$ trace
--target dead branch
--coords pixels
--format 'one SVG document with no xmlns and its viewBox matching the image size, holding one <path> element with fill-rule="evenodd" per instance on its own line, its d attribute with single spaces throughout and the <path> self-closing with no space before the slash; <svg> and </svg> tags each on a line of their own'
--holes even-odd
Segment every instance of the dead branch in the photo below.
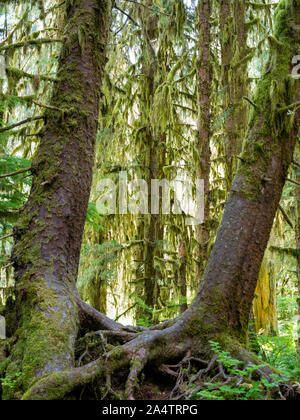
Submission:
<svg viewBox="0 0 300 420">
<path fill-rule="evenodd" d="M 30 169 L 32 168 L 27 168 L 23 169 L 10 173 L 2 175 L 0 175 L 0 179 L 5 178 L 13 176 L 24 173 L 32 170 Z"/>
<path fill-rule="evenodd" d="M 44 119 L 44 116 L 36 116 L 38 117 L 34 117 L 28 118 L 22 121 L 0 129 L 0 133 L 2 133 L 8 131 L 25 124 L 31 122 Z"/>
</svg>

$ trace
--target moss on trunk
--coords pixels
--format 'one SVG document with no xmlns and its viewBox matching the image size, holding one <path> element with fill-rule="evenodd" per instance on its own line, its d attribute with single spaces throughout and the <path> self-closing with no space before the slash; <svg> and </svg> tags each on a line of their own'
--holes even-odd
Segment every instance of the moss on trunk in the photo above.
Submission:
<svg viewBox="0 0 300 420">
<path fill-rule="evenodd" d="M 33 175 L 33 184 L 29 199 L 14 230 L 15 245 L 13 251 L 16 285 L 16 311 L 18 319 L 18 328 L 14 334 L 16 341 L 11 353 L 6 377 L 14 377 L 17 371 L 22 373 L 14 387 L 3 387 L 3 399 L 18 398 L 39 378 L 46 374 L 74 367 L 74 345 L 78 329 L 78 308 L 75 302 L 77 294 L 75 290 L 81 243 L 91 186 L 94 151 L 97 129 L 102 74 L 106 60 L 105 54 L 110 18 L 111 5 L 109 0 L 66 1 L 64 40 L 60 56 L 57 76 L 58 80 L 54 87 L 51 106 L 62 111 L 47 109 L 45 113 L 45 126 L 38 151 L 32 165 Z"/>
</svg>

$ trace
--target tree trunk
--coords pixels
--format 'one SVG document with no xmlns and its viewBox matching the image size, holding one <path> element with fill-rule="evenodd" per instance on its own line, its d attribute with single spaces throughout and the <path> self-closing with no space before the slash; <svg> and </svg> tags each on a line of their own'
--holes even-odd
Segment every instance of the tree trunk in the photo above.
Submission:
<svg viewBox="0 0 300 420">
<path fill-rule="evenodd" d="M 242 98 L 247 95 L 248 72 L 247 74 L 248 61 L 246 58 L 250 50 L 247 45 L 246 6 L 246 0 L 237 0 L 233 2 L 230 0 L 222 0 L 220 8 L 221 44 L 222 66 L 222 86 L 224 90 L 223 101 L 223 111 L 227 114 L 225 120 L 225 157 L 226 159 L 225 172 L 227 192 L 229 193 L 237 166 L 237 155 L 241 152 L 243 140 L 247 123 L 247 107 L 246 103 Z"/>
<path fill-rule="evenodd" d="M 155 128 L 151 124 L 154 96 L 160 81 L 160 71 L 158 59 L 153 46 L 157 36 L 157 26 L 158 18 L 150 11 L 153 4 L 153 0 L 147 0 L 147 8 L 139 8 L 144 42 L 144 51 L 142 73 L 145 77 L 143 89 L 141 110 L 145 126 L 143 137 L 143 147 L 146 151 L 144 165 L 146 169 L 145 178 L 149 187 L 148 194 L 148 208 L 151 209 L 151 180 L 164 178 L 162 169 L 164 165 L 166 135 Z M 161 274 L 155 263 L 155 257 L 161 258 L 162 256 L 160 249 L 164 234 L 162 223 L 162 215 L 160 210 L 159 214 L 153 214 L 151 212 L 143 217 L 144 233 L 143 231 L 144 247 L 143 253 L 145 286 L 143 299 L 146 305 L 153 309 L 151 321 L 155 321 L 159 295 L 159 281 Z M 144 316 L 149 317 L 149 311 L 144 312 L 143 308 L 138 308 L 137 317 Z"/>
<path fill-rule="evenodd" d="M 298 300 L 297 298 L 298 310 L 298 321 L 297 319 L 298 327 L 298 338 L 296 343 L 298 359 L 300 360 L 300 332 L 299 334 L 300 328 L 300 188 L 297 184 L 295 187 L 295 198 L 296 212 L 295 231 L 295 235 L 297 255 L 297 266 L 296 268 L 297 272 Z M 296 181 L 300 183 L 299 167 L 296 170 Z"/>
<path fill-rule="evenodd" d="M 179 262 L 180 260 L 178 277 L 179 277 L 180 299 L 181 299 L 185 300 L 184 301 L 180 306 L 180 313 L 184 313 L 187 309 L 188 308 L 187 301 L 187 253 L 186 244 L 185 240 L 187 240 L 186 236 L 180 243 L 179 252 Z"/>
<path fill-rule="evenodd" d="M 255 296 L 253 304 L 254 316 L 256 332 L 262 332 L 266 336 L 273 336 L 277 335 L 278 327 L 277 323 L 276 302 L 276 279 L 272 263 L 268 259 L 267 255 L 265 254 L 261 267 L 255 292 Z"/>
<path fill-rule="evenodd" d="M 198 121 L 197 140 L 196 145 L 200 161 L 197 170 L 197 179 L 204 179 L 204 196 L 205 200 L 204 215 L 204 223 L 196 228 L 196 237 L 199 244 L 199 264 L 198 277 L 202 277 L 208 257 L 208 244 L 210 236 L 209 223 L 209 217 L 210 201 L 209 197 L 210 183 L 210 169 L 211 151 L 210 147 L 211 125 L 211 101 L 212 79 L 211 56 L 211 26 L 210 22 L 211 16 L 211 4 L 210 0 L 200 0 L 198 5 L 199 33 L 199 55 L 197 87 L 198 91 Z"/>
<path fill-rule="evenodd" d="M 92 179 L 92 173 L 98 117 L 102 75 L 106 59 L 106 47 L 108 36 L 111 8 L 110 0 L 75 0 L 66 2 L 66 23 L 64 35 L 64 42 L 59 60 L 58 81 L 54 89 L 51 104 L 62 112 L 47 110 L 45 114 L 45 128 L 37 154 L 32 165 L 34 175 L 32 188 L 29 199 L 22 212 L 21 220 L 14 230 L 15 245 L 13 252 L 16 286 L 16 309 L 19 320 L 18 339 L 10 357 L 17 365 L 11 364 L 6 373 L 7 377 L 13 377 L 15 370 L 22 371 L 22 393 L 28 389 L 34 380 L 52 372 L 57 372 L 74 366 L 74 346 L 79 324 L 78 307 L 75 300 L 80 300 L 75 289 L 81 244 Z M 4 398 L 17 398 L 16 390 L 5 388 Z"/>
</svg>

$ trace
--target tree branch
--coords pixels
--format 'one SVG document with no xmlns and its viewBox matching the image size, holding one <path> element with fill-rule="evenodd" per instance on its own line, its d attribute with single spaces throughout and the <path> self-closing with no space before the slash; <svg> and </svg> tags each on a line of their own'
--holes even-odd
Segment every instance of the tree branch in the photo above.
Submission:
<svg viewBox="0 0 300 420">
<path fill-rule="evenodd" d="M 21 48 L 29 45 L 33 46 L 45 44 L 54 43 L 61 43 L 64 41 L 61 39 L 41 38 L 40 39 L 30 40 L 28 40 L 0 47 L 0 52 L 3 51 L 8 51 L 6 50 Z"/>
<path fill-rule="evenodd" d="M 298 182 L 294 180 L 288 178 L 287 181 L 299 186 L 300 186 L 300 182 Z"/>
<path fill-rule="evenodd" d="M 292 163 L 293 164 L 298 167 L 300 168 L 300 163 L 295 160 L 293 160 Z"/>
<path fill-rule="evenodd" d="M 282 112 L 287 111 L 298 106 L 300 106 L 300 101 L 298 101 L 296 102 L 291 104 L 287 106 L 283 107 L 279 109 L 278 108 L 278 112 Z"/>
<path fill-rule="evenodd" d="M 244 101 L 245 100 L 250 104 L 257 110 L 260 108 L 252 101 L 252 100 L 245 96 L 243 96 Z"/>
<path fill-rule="evenodd" d="M 153 8 L 149 6 L 142 3 L 140 3 L 135 0 L 125 0 L 123 1 L 133 3 L 135 4 L 151 10 L 151 11 L 155 12 L 157 11 L 153 9 Z M 159 10 L 157 10 L 158 13 L 168 16 L 172 16 L 170 14 L 163 12 Z"/>
<path fill-rule="evenodd" d="M 14 172 L 2 175 L 0 175 L 0 179 L 9 177 L 24 173 L 32 170 L 30 169 L 32 168 L 25 168 Z"/>
<path fill-rule="evenodd" d="M 57 82 L 58 80 L 59 79 L 50 76 L 44 75 L 35 75 L 24 71 L 17 68 L 12 67 L 8 67 L 7 66 L 6 71 L 9 75 L 9 73 L 16 75 L 18 77 L 26 77 L 32 79 L 34 79 L 38 77 L 40 80 L 45 81 Z"/>
<path fill-rule="evenodd" d="M 32 100 L 33 103 L 38 106 L 51 110 L 57 111 L 60 112 L 64 112 L 61 109 L 53 106 L 43 104 L 38 102 L 34 100 Z"/>
<path fill-rule="evenodd" d="M 0 241 L 4 240 L 8 238 L 13 237 L 13 233 L 7 235 L 6 236 L 0 237 Z"/>
<path fill-rule="evenodd" d="M 8 131 L 25 124 L 29 122 L 40 120 L 44 119 L 44 116 L 37 116 L 39 117 L 34 117 L 28 118 L 22 121 L 0 129 L 0 133 L 2 133 Z"/>
<path fill-rule="evenodd" d="M 294 229 L 293 223 L 291 221 L 289 217 L 282 206 L 279 203 L 279 209 L 281 212 L 284 218 L 291 228 Z"/>
<path fill-rule="evenodd" d="M 123 14 L 131 21 L 137 26 L 141 26 L 131 17 L 131 15 L 120 8 L 116 5 L 115 4 L 114 8 L 121 12 Z"/>
</svg>

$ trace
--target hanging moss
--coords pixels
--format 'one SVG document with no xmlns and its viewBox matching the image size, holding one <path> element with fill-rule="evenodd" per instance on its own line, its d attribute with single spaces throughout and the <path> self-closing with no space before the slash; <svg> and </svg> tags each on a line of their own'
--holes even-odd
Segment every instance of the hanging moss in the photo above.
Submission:
<svg viewBox="0 0 300 420">
<path fill-rule="evenodd" d="M 252 117 L 250 125 L 264 117 L 267 121 L 261 129 L 251 133 L 251 140 L 246 141 L 242 155 L 239 172 L 246 174 L 252 182 L 252 186 L 256 185 L 255 191 L 247 197 L 254 199 L 258 199 L 264 181 L 263 176 L 265 164 L 269 162 L 273 145 L 270 144 L 270 149 L 261 146 L 264 138 L 269 136 L 275 140 L 280 136 L 287 136 L 292 127 L 294 115 L 287 112 L 283 114 L 279 112 L 280 108 L 294 101 L 295 85 L 295 81 L 287 71 L 290 67 L 291 60 L 297 49 L 297 35 L 293 29 L 291 23 L 291 3 L 283 1 L 276 10 L 275 15 L 275 27 L 274 38 L 270 45 L 270 58 L 263 76 L 255 96 L 254 103 L 257 104 L 257 109 L 252 110 Z M 253 162 L 255 161 L 261 161 L 261 168 L 257 168 L 256 173 L 247 168 L 247 162 Z M 247 186 L 249 185 L 247 178 L 246 180 Z"/>
</svg>

